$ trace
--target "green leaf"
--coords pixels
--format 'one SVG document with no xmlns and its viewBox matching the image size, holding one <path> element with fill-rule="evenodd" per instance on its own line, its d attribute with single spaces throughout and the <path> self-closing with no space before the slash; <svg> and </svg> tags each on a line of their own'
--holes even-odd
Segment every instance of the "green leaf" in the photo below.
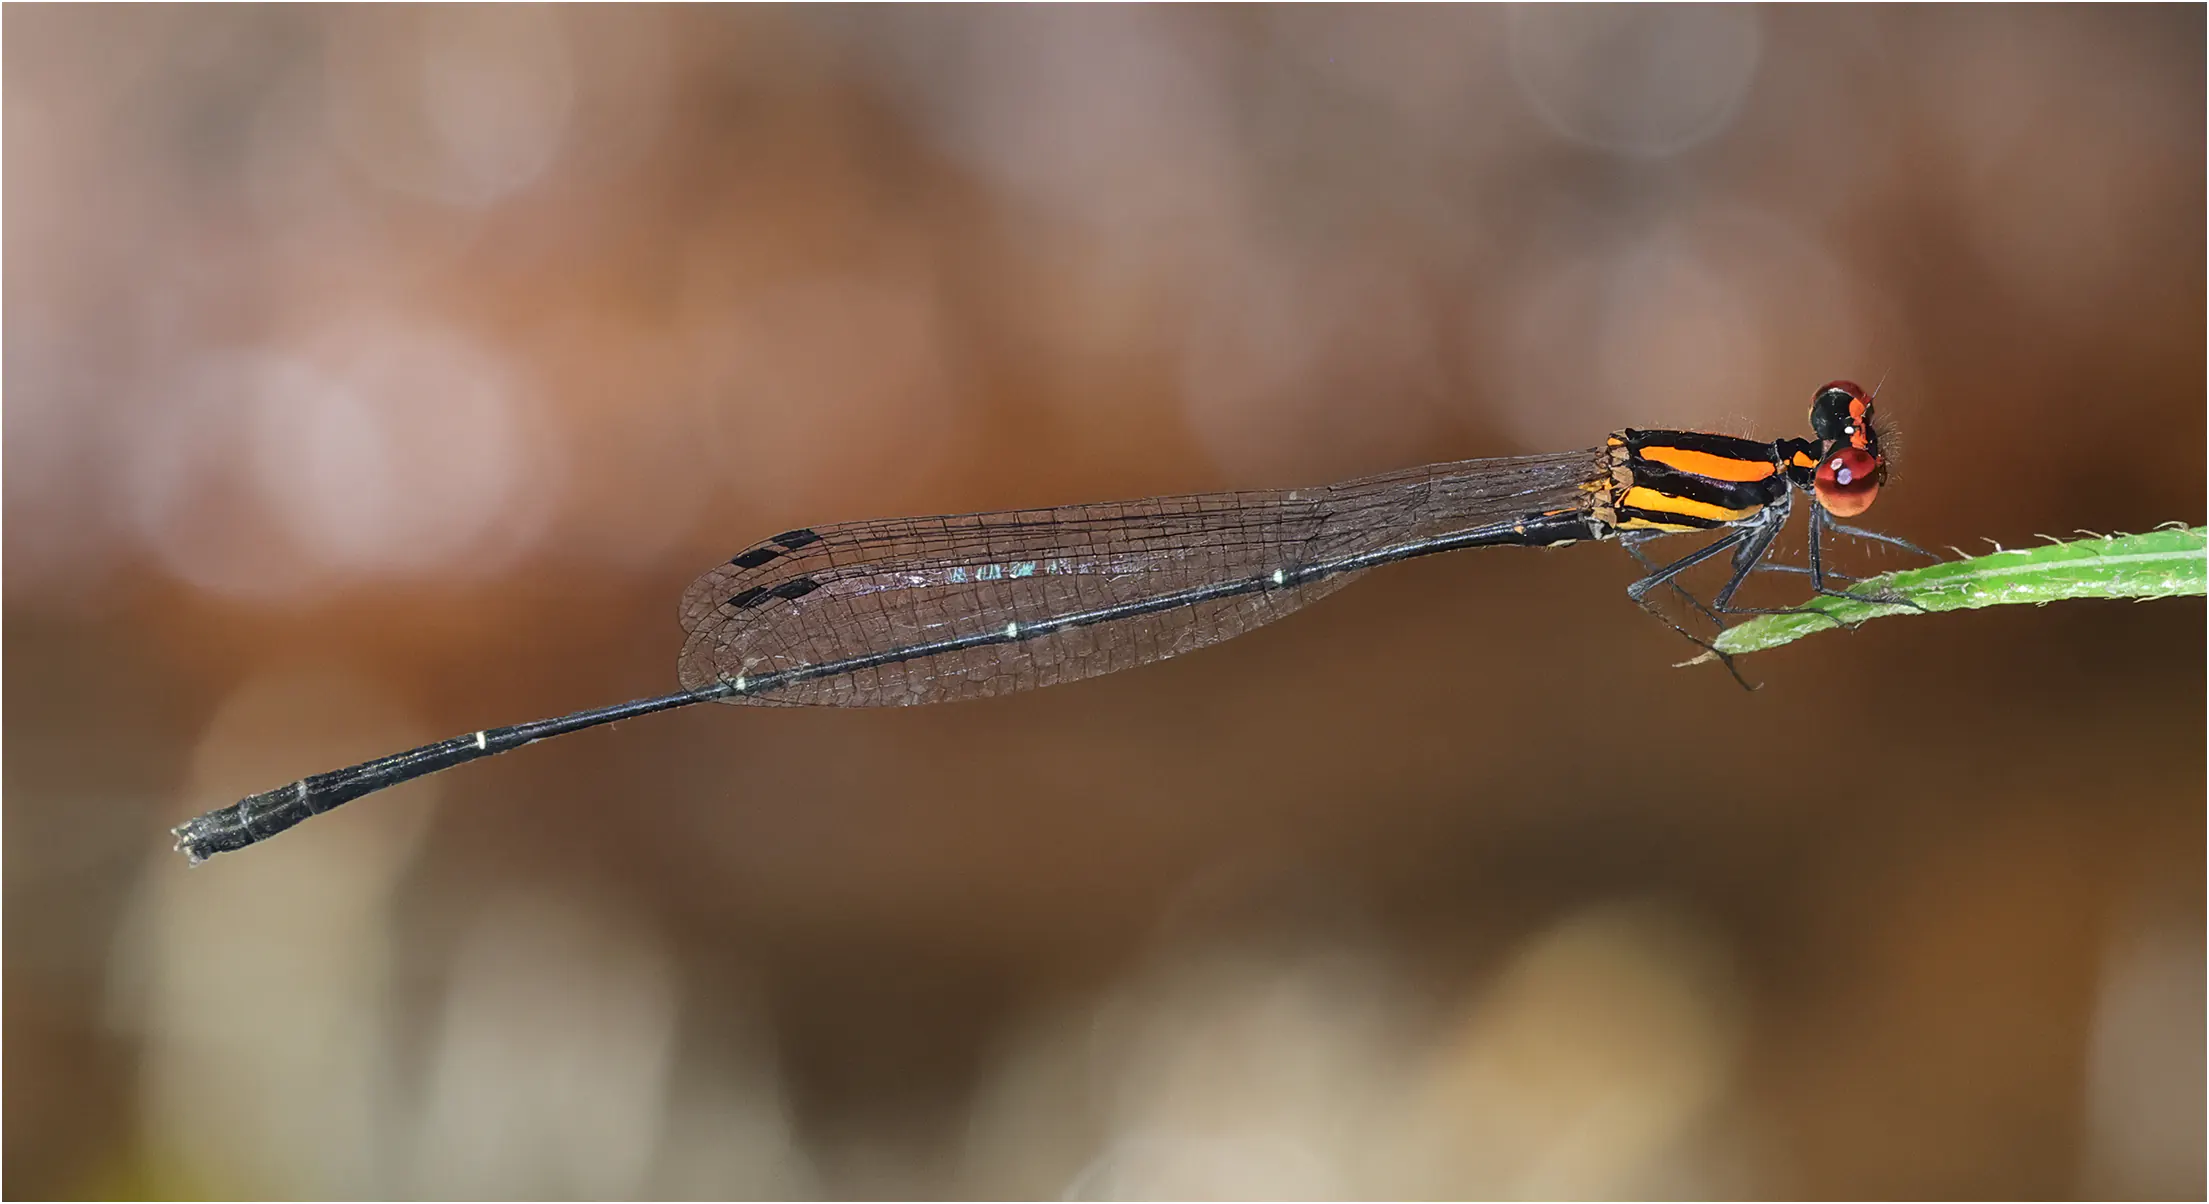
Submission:
<svg viewBox="0 0 2209 1204">
<path fill-rule="evenodd" d="M 1846 587 L 1851 594 L 1901 596 L 1923 609 L 1860 598 L 1815 597 L 1796 613 L 1761 616 L 1725 630 L 1713 644 L 1726 655 L 1766 650 L 1817 632 L 1881 617 L 2085 598 L 2143 599 L 2203 595 L 2209 588 L 2209 528 L 2172 525 L 2146 533 L 2052 543 L 2048 546 L 2012 550 L 1869 578 Z"/>
</svg>

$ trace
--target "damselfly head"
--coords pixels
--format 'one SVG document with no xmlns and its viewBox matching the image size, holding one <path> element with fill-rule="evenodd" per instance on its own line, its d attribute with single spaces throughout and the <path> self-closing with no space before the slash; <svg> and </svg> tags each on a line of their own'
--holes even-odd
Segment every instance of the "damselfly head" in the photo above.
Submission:
<svg viewBox="0 0 2209 1204">
<path fill-rule="evenodd" d="M 1871 396 L 1854 382 L 1844 380 L 1830 382 L 1816 391 L 1810 413 L 1811 426 L 1824 451 L 1814 477 L 1814 487 L 1819 503 L 1836 517 L 1845 518 L 1860 514 L 1870 507 L 1884 481 L 1886 469 L 1874 425 Z"/>
<path fill-rule="evenodd" d="M 1816 470 L 1814 484 L 1817 499 L 1826 510 L 1838 518 L 1849 518 L 1861 514 L 1872 505 L 1884 481 L 1885 463 L 1874 454 L 1844 443 L 1827 452 Z"/>
<path fill-rule="evenodd" d="M 1816 437 L 1830 448 L 1835 445 L 1849 446 L 1878 456 L 1878 442 L 1873 423 L 1872 397 L 1854 382 L 1841 380 L 1828 383 L 1816 392 L 1810 412 L 1810 422 Z"/>
</svg>

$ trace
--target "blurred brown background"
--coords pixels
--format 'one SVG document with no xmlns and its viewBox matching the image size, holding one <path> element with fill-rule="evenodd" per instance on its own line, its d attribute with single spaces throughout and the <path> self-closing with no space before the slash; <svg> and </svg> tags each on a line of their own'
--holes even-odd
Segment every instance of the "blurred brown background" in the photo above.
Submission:
<svg viewBox="0 0 2209 1204">
<path fill-rule="evenodd" d="M 1440 459 L 1584 447 L 1626 423 L 1793 436 L 1822 381 L 1878 378 L 1898 464 L 1874 525 L 1932 546 L 2204 519 L 2204 21 L 2202 8 L 142 9 L 9 7 L 5 15 L 6 1195 L 2199 1196 L 2203 1187 L 2204 613 L 2198 601 L 2076 605 L 1886 621 L 1751 659 L 1747 694 L 1622 598 L 1632 567 L 1614 548 L 1479 553 L 1406 564 L 1246 640 L 1136 673 L 989 703 L 875 712 L 696 709 L 583 734 L 420 782 L 188 873 L 166 827 L 245 793 L 433 738 L 672 689 L 676 599 L 692 576 L 774 530 L 846 519 L 1327 481 Z"/>
</svg>

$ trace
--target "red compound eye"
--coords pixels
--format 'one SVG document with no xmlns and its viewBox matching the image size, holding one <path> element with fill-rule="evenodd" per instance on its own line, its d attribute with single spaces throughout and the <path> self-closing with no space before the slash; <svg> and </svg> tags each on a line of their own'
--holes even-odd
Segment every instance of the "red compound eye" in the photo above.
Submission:
<svg viewBox="0 0 2209 1204">
<path fill-rule="evenodd" d="M 1816 471 L 1814 486 L 1818 501 L 1835 517 L 1848 518 L 1861 514 L 1875 502 L 1883 477 L 1883 467 L 1878 458 L 1863 450 L 1844 445 L 1826 455 Z"/>
</svg>

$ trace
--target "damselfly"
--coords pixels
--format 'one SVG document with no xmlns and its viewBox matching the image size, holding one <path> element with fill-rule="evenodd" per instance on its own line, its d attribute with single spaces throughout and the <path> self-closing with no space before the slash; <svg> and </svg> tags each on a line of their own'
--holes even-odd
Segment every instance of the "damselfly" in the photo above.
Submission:
<svg viewBox="0 0 2209 1204">
<path fill-rule="evenodd" d="M 697 703 L 852 706 L 905 705 L 988 697 L 1091 677 L 1191 652 L 1284 616 L 1380 565 L 1456 549 L 1509 545 L 1542 547 L 1617 538 L 1647 570 L 1627 594 L 1654 613 L 1650 592 L 1668 585 L 1722 626 L 1740 587 L 1763 563 L 1799 492 L 1810 500 L 1807 576 L 1815 593 L 1836 594 L 1821 545 L 1828 531 L 1873 538 L 1928 556 L 1902 540 L 1840 524 L 1871 506 L 1885 480 L 1870 394 L 1843 380 L 1819 389 L 1809 411 L 1813 437 L 1766 442 L 1694 431 L 1624 430 L 1589 451 L 1435 464 L 1313 489 L 1166 496 L 1128 502 L 849 523 L 788 531 L 747 549 L 697 579 L 682 599 L 681 692 L 470 734 L 295 782 L 204 814 L 175 829 L 179 848 L 195 862 L 263 840 L 325 810 L 377 790 L 556 735 Z M 1681 572 L 1730 550 L 1732 575 L 1706 606 L 1677 585 Z M 1642 552 L 1650 539 L 1710 530 L 1719 538 L 1659 567 Z"/>
</svg>

